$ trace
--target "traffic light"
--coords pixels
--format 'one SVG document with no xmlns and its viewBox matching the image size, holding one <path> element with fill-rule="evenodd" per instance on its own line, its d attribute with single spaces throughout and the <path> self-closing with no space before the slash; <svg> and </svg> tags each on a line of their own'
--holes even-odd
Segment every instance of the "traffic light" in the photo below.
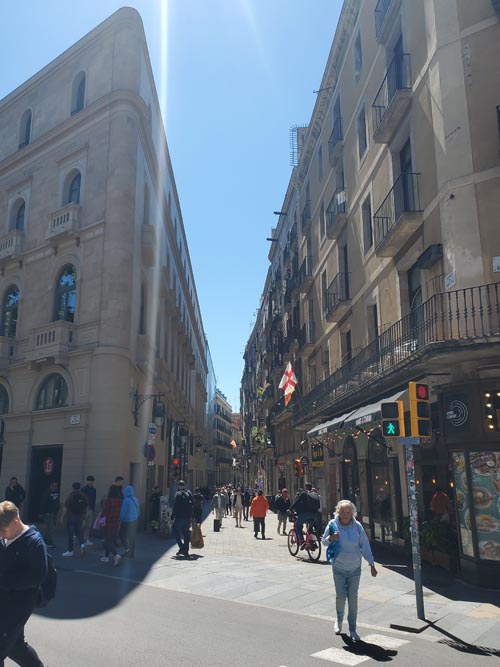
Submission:
<svg viewBox="0 0 500 667">
<path fill-rule="evenodd" d="M 298 479 L 299 478 L 304 476 L 304 469 L 300 459 L 295 459 L 294 462 L 295 475 Z"/>
<path fill-rule="evenodd" d="M 430 403 L 430 397 L 429 388 L 427 384 L 415 382 L 409 382 L 410 421 L 410 426 L 411 436 L 416 437 L 431 437 Z"/>
<path fill-rule="evenodd" d="M 382 433 L 384 437 L 405 437 L 404 414 L 403 401 L 395 401 L 381 403 L 382 425 Z"/>
<path fill-rule="evenodd" d="M 179 469 L 180 463 L 179 458 L 174 458 L 172 461 L 172 475 L 175 480 L 179 477 Z"/>
</svg>

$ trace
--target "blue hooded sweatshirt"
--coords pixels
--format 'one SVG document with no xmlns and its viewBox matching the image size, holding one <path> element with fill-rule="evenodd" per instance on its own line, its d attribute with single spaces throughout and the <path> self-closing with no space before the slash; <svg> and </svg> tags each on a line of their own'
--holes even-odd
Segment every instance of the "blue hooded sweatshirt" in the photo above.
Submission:
<svg viewBox="0 0 500 667">
<path fill-rule="evenodd" d="M 135 521 L 139 518 L 140 512 L 140 508 L 138 500 L 134 495 L 134 487 L 130 485 L 125 487 L 123 491 L 124 497 L 121 508 L 120 515 L 120 519 L 121 523 L 127 523 Z"/>
</svg>

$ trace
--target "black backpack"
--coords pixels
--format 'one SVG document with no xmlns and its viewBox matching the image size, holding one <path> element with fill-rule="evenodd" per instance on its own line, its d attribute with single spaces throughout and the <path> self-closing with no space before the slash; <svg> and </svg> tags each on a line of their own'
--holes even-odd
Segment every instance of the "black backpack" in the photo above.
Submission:
<svg viewBox="0 0 500 667">
<path fill-rule="evenodd" d="M 320 508 L 320 502 L 319 498 L 317 494 L 308 492 L 307 494 L 308 498 L 308 511 L 311 512 L 318 512 Z"/>
<path fill-rule="evenodd" d="M 57 571 L 54 565 L 52 557 L 50 553 L 47 553 L 47 574 L 45 579 L 40 586 L 38 598 L 36 606 L 39 608 L 46 607 L 51 600 L 55 598 L 57 585 Z"/>
<path fill-rule="evenodd" d="M 79 492 L 72 493 L 72 496 L 69 505 L 69 509 L 72 514 L 77 515 L 83 515 L 85 512 L 88 504 L 86 498 L 83 494 Z"/>
<path fill-rule="evenodd" d="M 177 512 L 190 518 L 192 516 L 193 504 L 193 497 L 189 491 L 182 490 L 178 492 L 178 508 Z"/>
</svg>

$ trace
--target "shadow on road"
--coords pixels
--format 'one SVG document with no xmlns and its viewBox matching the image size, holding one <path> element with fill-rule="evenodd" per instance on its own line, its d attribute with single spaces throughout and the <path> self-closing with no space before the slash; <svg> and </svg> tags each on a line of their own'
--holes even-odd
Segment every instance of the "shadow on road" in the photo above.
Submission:
<svg viewBox="0 0 500 667">
<path fill-rule="evenodd" d="M 392 661 L 394 657 L 398 655 L 397 651 L 393 649 L 386 649 L 375 644 L 362 641 L 353 642 L 347 634 L 341 634 L 342 638 L 346 645 L 343 648 L 346 652 L 361 656 L 366 656 L 378 662 L 385 662 Z"/>
</svg>

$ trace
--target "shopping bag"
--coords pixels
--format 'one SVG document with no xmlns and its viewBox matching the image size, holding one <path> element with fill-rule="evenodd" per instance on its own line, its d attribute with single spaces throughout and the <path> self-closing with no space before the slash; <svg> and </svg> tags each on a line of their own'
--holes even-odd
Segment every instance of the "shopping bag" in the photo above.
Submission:
<svg viewBox="0 0 500 667">
<path fill-rule="evenodd" d="M 201 530 L 200 524 L 196 524 L 192 529 L 191 538 L 191 547 L 196 549 L 200 549 L 204 547 L 204 542 Z"/>
<path fill-rule="evenodd" d="M 97 531 L 103 529 L 105 526 L 106 522 L 106 518 L 101 514 L 103 513 L 99 513 L 96 517 L 93 524 L 93 529 Z"/>
</svg>

